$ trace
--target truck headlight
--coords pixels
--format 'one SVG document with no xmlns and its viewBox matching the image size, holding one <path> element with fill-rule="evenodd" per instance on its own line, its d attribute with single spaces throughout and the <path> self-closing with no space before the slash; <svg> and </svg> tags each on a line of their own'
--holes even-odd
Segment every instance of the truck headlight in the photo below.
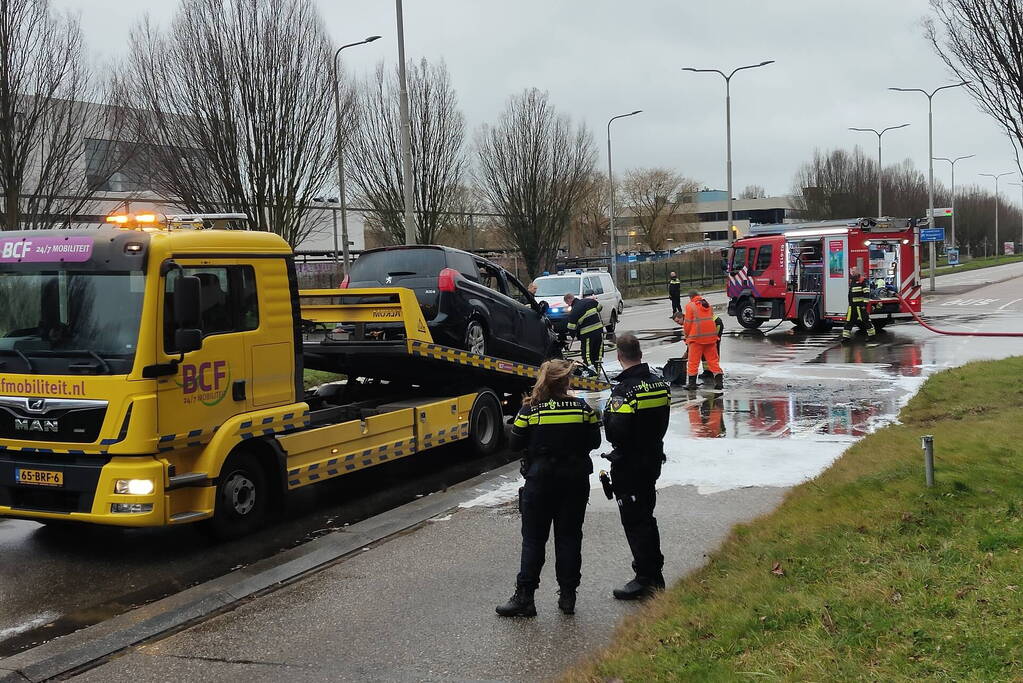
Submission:
<svg viewBox="0 0 1023 683">
<path fill-rule="evenodd" d="M 115 494 L 122 494 L 142 496 L 152 494 L 155 488 L 153 480 L 145 479 L 120 479 L 115 481 Z"/>
</svg>

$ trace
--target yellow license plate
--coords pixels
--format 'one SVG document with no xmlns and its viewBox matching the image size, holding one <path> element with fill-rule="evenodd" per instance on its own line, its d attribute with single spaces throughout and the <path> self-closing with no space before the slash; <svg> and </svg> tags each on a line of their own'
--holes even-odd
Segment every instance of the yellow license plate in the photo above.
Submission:
<svg viewBox="0 0 1023 683">
<path fill-rule="evenodd" d="M 15 473 L 16 482 L 22 484 L 57 487 L 62 487 L 64 482 L 63 472 L 42 470 L 16 468 Z"/>
</svg>

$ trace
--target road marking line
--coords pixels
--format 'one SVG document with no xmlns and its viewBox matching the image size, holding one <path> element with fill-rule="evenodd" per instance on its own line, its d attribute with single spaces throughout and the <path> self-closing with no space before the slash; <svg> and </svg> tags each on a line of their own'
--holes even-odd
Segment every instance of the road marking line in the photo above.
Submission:
<svg viewBox="0 0 1023 683">
<path fill-rule="evenodd" d="M 999 311 L 1004 309 L 1011 305 L 1020 301 L 1023 301 L 1023 298 L 1018 298 L 1018 299 L 1011 301 L 1008 303 L 998 308 Z"/>
</svg>

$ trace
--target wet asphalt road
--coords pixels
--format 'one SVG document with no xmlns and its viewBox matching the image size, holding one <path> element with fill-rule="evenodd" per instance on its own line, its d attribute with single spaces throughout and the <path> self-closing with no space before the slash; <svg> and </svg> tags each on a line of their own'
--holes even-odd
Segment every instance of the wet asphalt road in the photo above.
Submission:
<svg viewBox="0 0 1023 683">
<path fill-rule="evenodd" d="M 190 528 L 147 531 L 88 528 L 65 534 L 30 522 L 0 520 L 0 657 L 221 574 L 338 527 L 378 513 L 493 468 L 511 459 L 506 453 L 486 461 L 467 460 L 451 449 L 310 488 L 293 497 L 287 518 L 255 537 L 227 544 L 215 544 Z M 843 347 L 837 333 L 797 334 L 788 323 L 758 331 L 744 331 L 728 318 L 722 350 L 728 390 L 721 397 L 709 392 L 685 403 L 680 410 L 686 416 L 672 427 L 675 434 L 706 438 L 761 439 L 812 437 L 849 441 L 891 420 L 906 397 L 932 372 L 971 360 L 1023 353 L 1023 339 L 990 339 L 937 336 L 912 323 L 889 327 L 874 345 L 861 340 Z M 926 317 L 937 327 L 960 331 L 981 329 L 1023 332 L 1023 278 L 983 285 L 1007 276 L 1023 276 L 1023 264 L 939 278 L 939 293 L 925 301 Z M 665 301 L 628 308 L 619 328 L 639 331 L 649 360 L 654 366 L 680 354 L 681 347 Z M 723 302 L 723 295 L 710 295 L 713 303 Z"/>
</svg>

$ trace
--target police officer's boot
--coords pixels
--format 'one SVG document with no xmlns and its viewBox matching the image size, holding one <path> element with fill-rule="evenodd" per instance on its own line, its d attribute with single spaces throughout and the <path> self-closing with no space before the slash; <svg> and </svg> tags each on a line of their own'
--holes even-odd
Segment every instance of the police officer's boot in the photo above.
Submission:
<svg viewBox="0 0 1023 683">
<path fill-rule="evenodd" d="M 613 590 L 613 595 L 615 599 L 622 600 L 639 600 L 648 598 L 658 591 L 663 591 L 665 587 L 665 583 L 662 575 L 658 574 L 657 576 L 648 578 L 637 577 L 630 581 L 621 588 L 617 588 Z"/>
<path fill-rule="evenodd" d="M 696 391 L 698 387 L 697 382 L 698 376 L 692 375 L 688 376 L 686 388 L 687 391 Z"/>
<path fill-rule="evenodd" d="M 715 374 L 714 377 L 714 390 L 723 390 L 723 374 Z"/>
<path fill-rule="evenodd" d="M 559 590 L 558 608 L 566 615 L 571 615 L 575 614 L 576 593 L 576 589 L 567 589 L 563 588 Z"/>
<path fill-rule="evenodd" d="M 518 587 L 513 595 L 506 604 L 496 607 L 496 613 L 503 617 L 536 617 L 536 612 L 534 600 L 534 590 L 525 588 Z"/>
</svg>

